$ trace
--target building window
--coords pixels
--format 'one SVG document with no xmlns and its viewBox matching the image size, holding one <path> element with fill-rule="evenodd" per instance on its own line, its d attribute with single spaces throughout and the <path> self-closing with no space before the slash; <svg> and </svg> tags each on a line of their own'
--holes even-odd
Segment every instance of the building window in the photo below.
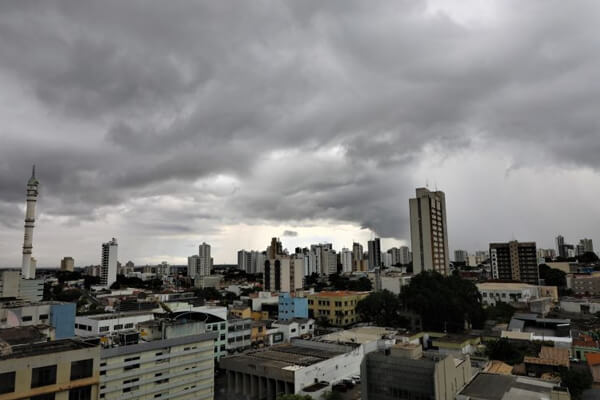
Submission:
<svg viewBox="0 0 600 400">
<path fill-rule="evenodd" d="M 124 367 L 124 370 L 128 370 L 135 369 L 140 367 L 140 365 L 138 362 L 137 364 L 129 365 Z M 138 360 L 141 358 L 138 356 L 136 357 L 126 358 L 124 361 L 125 363 Z"/>
<path fill-rule="evenodd" d="M 34 388 L 43 386 L 52 385 L 56 383 L 56 372 L 57 368 L 56 364 L 51 366 L 41 367 L 32 369 L 32 373 L 31 388 Z"/>
<path fill-rule="evenodd" d="M 109 327 L 108 326 L 104 326 L 99 328 L 99 332 L 105 332 L 109 331 Z"/>
<path fill-rule="evenodd" d="M 93 359 L 87 359 L 85 360 L 75 361 L 71 363 L 71 375 L 70 379 L 73 380 L 81 379 L 91 377 L 93 374 Z"/>
<path fill-rule="evenodd" d="M 114 325 L 113 330 L 119 330 L 123 329 L 123 325 L 121 324 L 116 324 L 118 325 Z"/>
<path fill-rule="evenodd" d="M 127 323 L 124 325 L 125 329 L 132 329 L 134 326 L 134 324 L 132 323 Z"/>
<path fill-rule="evenodd" d="M 23 316 L 22 319 L 23 323 L 24 322 L 32 321 L 32 316 Z"/>
<path fill-rule="evenodd" d="M 48 314 L 42 314 L 39 316 L 39 320 L 44 320 L 48 319 Z"/>
<path fill-rule="evenodd" d="M 69 392 L 69 400 L 91 400 L 91 386 L 84 386 L 86 387 L 82 387 L 71 389 Z"/>
<path fill-rule="evenodd" d="M 15 372 L 7 372 L 9 373 L 4 373 L 0 374 L 0 394 L 9 393 L 11 393 L 15 391 Z"/>
</svg>

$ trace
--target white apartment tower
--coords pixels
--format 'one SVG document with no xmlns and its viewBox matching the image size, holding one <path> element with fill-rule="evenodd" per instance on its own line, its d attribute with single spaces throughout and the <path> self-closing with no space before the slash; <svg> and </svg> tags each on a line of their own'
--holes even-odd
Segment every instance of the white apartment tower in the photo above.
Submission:
<svg viewBox="0 0 600 400">
<path fill-rule="evenodd" d="M 35 165 L 32 169 L 32 174 L 27 184 L 26 199 L 27 204 L 26 209 L 24 231 L 24 239 L 22 255 L 22 279 L 35 279 L 36 271 L 36 265 L 35 260 L 32 256 L 32 251 L 33 231 L 35 220 L 35 210 L 38 193 L 38 188 L 39 182 L 35 176 Z"/>
<path fill-rule="evenodd" d="M 212 265 L 211 250 L 211 246 L 204 242 L 199 246 L 199 251 L 197 256 L 195 255 L 188 258 L 188 276 L 194 279 L 201 276 L 207 276 L 211 274 Z"/>
<path fill-rule="evenodd" d="M 117 241 L 114 237 L 112 240 L 108 242 L 102 244 L 101 267 L 101 285 L 109 288 L 117 279 L 117 269 L 118 247 Z"/>
<path fill-rule="evenodd" d="M 409 199 L 411 239 L 413 266 L 413 273 L 417 274 L 423 271 L 434 270 L 444 275 L 448 274 L 449 258 L 445 195 L 443 191 L 430 191 L 426 188 L 416 188 L 416 197 Z"/>
</svg>

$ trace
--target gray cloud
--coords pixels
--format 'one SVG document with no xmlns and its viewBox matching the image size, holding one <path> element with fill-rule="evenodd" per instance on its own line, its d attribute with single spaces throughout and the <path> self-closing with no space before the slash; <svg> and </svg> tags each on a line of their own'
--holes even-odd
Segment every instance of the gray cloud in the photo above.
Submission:
<svg viewBox="0 0 600 400">
<path fill-rule="evenodd" d="M 284 237 L 296 237 L 298 236 L 298 232 L 297 231 L 285 230 L 282 235 Z"/>
<path fill-rule="evenodd" d="M 595 38 L 600 6 L 597 2 L 579 1 L 566 12 L 562 1 L 498 1 L 495 20 L 465 26 L 443 14 L 427 14 L 424 0 L 380 2 L 367 6 L 361 1 L 236 3 L 224 1 L 174 2 L 106 1 L 99 4 L 69 0 L 40 1 L 3 2 L 0 6 L 0 82 L 8 82 L 9 107 L 0 112 L 6 122 L 0 129 L 0 215 L 3 226 L 19 228 L 25 180 L 31 163 L 39 164 L 44 206 L 39 209 L 50 217 L 105 223 L 112 212 L 128 217 L 130 225 L 154 234 L 187 234 L 208 221 L 205 232 L 217 232 L 219 223 L 308 222 L 323 219 L 357 224 L 386 237 L 407 238 L 407 198 L 413 193 L 418 166 L 434 153 L 440 160 L 474 148 L 474 140 L 508 152 L 513 166 L 543 169 L 549 164 L 598 170 L 600 145 L 598 119 L 600 65 Z M 169 196 L 183 205 L 147 200 Z"/>
</svg>

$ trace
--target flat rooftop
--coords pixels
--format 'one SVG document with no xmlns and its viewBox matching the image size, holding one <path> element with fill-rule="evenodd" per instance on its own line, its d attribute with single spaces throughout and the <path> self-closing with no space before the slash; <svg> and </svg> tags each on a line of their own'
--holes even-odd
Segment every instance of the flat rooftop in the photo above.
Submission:
<svg viewBox="0 0 600 400">
<path fill-rule="evenodd" d="M 109 320 L 123 318 L 139 316 L 154 316 L 154 312 L 142 311 L 134 311 L 130 312 L 123 312 L 107 313 L 81 316 L 77 318 L 87 318 L 95 320 Z"/>
<path fill-rule="evenodd" d="M 477 283 L 476 285 L 478 289 L 487 290 L 516 290 L 528 288 L 534 288 L 538 286 L 525 283 L 509 282 L 485 282 L 483 283 Z"/>
<path fill-rule="evenodd" d="M 342 351 L 328 350 L 306 347 L 290 344 L 284 344 L 271 347 L 265 350 L 253 351 L 221 359 L 227 363 L 233 362 L 240 363 L 244 365 L 259 365 L 264 367 L 281 368 L 279 369 L 293 370 L 312 365 L 346 353 Z"/>
<path fill-rule="evenodd" d="M 320 291 L 322 292 L 318 292 L 311 294 L 307 295 L 307 297 L 338 297 L 351 296 L 358 295 L 367 294 L 370 292 L 362 291 Z"/>
<path fill-rule="evenodd" d="M 359 343 L 362 344 L 378 340 L 386 336 L 394 337 L 397 333 L 397 331 L 389 328 L 370 326 L 368 327 L 359 327 L 351 329 L 339 331 L 314 338 L 319 341 L 344 342 Z"/>
<path fill-rule="evenodd" d="M 459 394 L 464 396 L 468 396 L 471 400 L 518 400 L 522 399 L 533 400 L 546 400 L 550 398 L 550 394 L 557 384 L 537 379 L 519 376 L 479 373 Z"/>
<path fill-rule="evenodd" d="M 4 354 L 0 354 L 0 360 L 18 358 L 22 358 L 69 351 L 97 347 L 97 345 L 73 339 L 63 339 L 61 340 L 22 344 L 13 346 Z"/>
</svg>

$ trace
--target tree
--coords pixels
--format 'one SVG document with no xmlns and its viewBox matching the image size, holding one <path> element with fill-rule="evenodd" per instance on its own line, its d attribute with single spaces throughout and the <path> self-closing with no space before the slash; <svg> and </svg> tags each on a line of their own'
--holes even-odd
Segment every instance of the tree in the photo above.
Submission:
<svg viewBox="0 0 600 400">
<path fill-rule="evenodd" d="M 578 400 L 582 398 L 582 393 L 586 390 L 590 388 L 593 382 L 593 379 L 588 370 L 577 370 L 572 368 L 561 372 L 561 381 L 562 386 L 567 387 L 570 393 L 573 400 Z"/>
<path fill-rule="evenodd" d="M 81 291 L 78 289 L 67 289 L 69 290 L 64 290 L 59 293 L 55 296 L 56 300 L 66 302 L 76 302 L 81 296 Z"/>
<path fill-rule="evenodd" d="M 541 279 L 544 279 L 545 284 L 549 286 L 566 287 L 566 273 L 560 270 L 552 268 L 545 264 L 541 264 L 539 267 L 539 275 Z"/>
<path fill-rule="evenodd" d="M 486 319 L 495 321 L 499 323 L 508 323 L 512 317 L 516 310 L 515 308 L 508 304 L 503 302 L 497 302 L 494 306 L 490 306 L 485 309 L 486 315 Z"/>
<path fill-rule="evenodd" d="M 340 392 L 336 391 L 328 391 L 324 393 L 323 394 L 321 397 L 323 400 L 342 400 L 343 398 L 342 394 Z"/>
<path fill-rule="evenodd" d="M 371 293 L 357 304 L 356 311 L 359 315 L 362 321 L 371 322 L 379 326 L 392 327 L 403 327 L 407 325 L 407 320 L 399 314 L 402 309 L 402 304 L 399 297 L 386 290 Z"/>
<path fill-rule="evenodd" d="M 207 287 L 205 288 L 198 288 L 194 289 L 194 292 L 195 296 L 201 298 L 205 300 L 219 300 L 219 302 L 222 298 L 221 294 L 216 288 L 212 287 Z"/>
<path fill-rule="evenodd" d="M 593 252 L 585 252 L 585 253 L 577 257 L 578 262 L 586 264 L 599 262 L 599 260 L 598 256 Z"/>
<path fill-rule="evenodd" d="M 409 285 L 404 287 L 401 296 L 403 303 L 408 309 L 417 313 L 421 318 L 424 329 L 439 331 L 462 332 L 465 328 L 465 322 L 469 325 L 478 328 L 482 327 L 485 320 L 485 314 L 481 301 L 481 295 L 474 283 L 456 276 L 444 276 L 434 271 L 426 271 L 414 276 Z"/>
<path fill-rule="evenodd" d="M 511 341 L 505 338 L 494 341 L 486 342 L 486 353 L 490 359 L 499 360 L 511 365 L 522 363 L 525 356 L 537 356 L 540 351 L 542 343 L 540 342 L 518 341 Z"/>
</svg>

